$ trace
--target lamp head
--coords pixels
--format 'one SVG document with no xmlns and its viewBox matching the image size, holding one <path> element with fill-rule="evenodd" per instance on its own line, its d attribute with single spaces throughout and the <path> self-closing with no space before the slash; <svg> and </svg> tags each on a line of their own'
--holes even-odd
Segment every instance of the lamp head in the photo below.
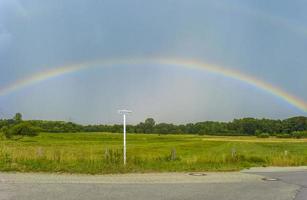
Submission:
<svg viewBox="0 0 307 200">
<path fill-rule="evenodd" d="M 132 113 L 132 111 L 123 109 L 124 110 L 118 110 L 118 113 L 121 114 L 128 114 Z"/>
</svg>

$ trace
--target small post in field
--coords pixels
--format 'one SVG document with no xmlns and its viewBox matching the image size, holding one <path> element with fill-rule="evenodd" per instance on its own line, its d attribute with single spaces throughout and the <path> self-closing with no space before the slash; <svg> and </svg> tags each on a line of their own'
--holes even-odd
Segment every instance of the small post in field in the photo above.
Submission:
<svg viewBox="0 0 307 200">
<path fill-rule="evenodd" d="M 176 150 L 174 147 L 171 151 L 171 159 L 172 161 L 176 160 Z"/>
<path fill-rule="evenodd" d="M 236 155 L 237 153 L 235 148 L 232 148 L 231 153 L 232 158 L 236 157 Z"/>
<path fill-rule="evenodd" d="M 129 110 L 118 110 L 118 113 L 122 115 L 123 115 L 123 155 L 124 165 L 126 165 L 126 114 L 129 114 L 133 112 Z"/>
</svg>

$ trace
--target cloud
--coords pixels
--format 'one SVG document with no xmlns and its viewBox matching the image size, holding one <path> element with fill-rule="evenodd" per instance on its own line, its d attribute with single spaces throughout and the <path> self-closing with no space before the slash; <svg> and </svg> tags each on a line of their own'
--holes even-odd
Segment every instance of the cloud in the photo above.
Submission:
<svg viewBox="0 0 307 200">
<path fill-rule="evenodd" d="M 12 41 L 13 35 L 9 30 L 10 24 L 11 19 L 26 19 L 28 16 L 28 12 L 25 8 L 20 1 L 14 0 L 1 0 L 0 3 L 0 56 L 2 55 L 1 54 L 8 50 L 8 48 Z"/>
<path fill-rule="evenodd" d="M 27 11 L 20 1 L 14 0 L 1 0 L 0 3 L 0 15 L 1 17 L 5 16 L 9 14 L 13 14 L 18 15 L 22 17 L 26 17 L 28 16 L 28 12 Z"/>
<path fill-rule="evenodd" d="M 4 28 L 0 26 L 0 54 L 4 53 L 8 47 L 11 42 L 12 38 L 11 34 L 5 29 Z"/>
<path fill-rule="evenodd" d="M 269 82 L 306 99 L 306 60 L 307 43 L 304 37 L 297 37 L 297 32 L 304 34 L 304 29 L 291 23 L 293 19 L 287 17 L 297 13 L 288 13 L 283 21 L 273 9 L 258 13 L 259 8 L 252 6 L 245 9 L 240 3 L 234 3 L 233 8 L 225 5 L 225 9 L 214 5 L 216 1 L 187 1 L 183 0 L 169 1 L 162 0 L 150 1 L 135 0 L 123 1 L 106 0 L 102 1 L 67 0 L 0 0 L 0 85 L 5 85 L 28 76 L 63 65 L 99 59 L 111 59 L 115 57 L 179 57 L 183 59 L 204 60 L 238 70 Z M 119 67 L 90 72 L 80 72 L 28 88 L 13 95 L 0 98 L 0 106 L 6 107 L 7 113 L 22 112 L 31 118 L 64 119 L 71 116 L 81 122 L 95 122 L 99 120 L 110 123 L 120 119 L 116 113 L 116 109 L 127 106 L 135 111 L 131 118 L 136 122 L 152 114 L 157 120 L 174 122 L 209 119 L 230 119 L 234 116 L 249 116 L 254 113 L 260 116 L 286 117 L 296 114 L 294 109 L 287 108 L 273 98 L 262 93 L 251 94 L 251 88 L 226 87 L 229 83 L 221 84 L 222 77 L 213 78 L 205 74 L 191 73 L 188 81 L 186 76 L 188 72 L 184 71 L 176 75 L 179 70 L 170 71 L 156 65 L 149 67 L 145 65 L 138 68 L 130 66 L 125 69 Z M 125 91 L 129 89 L 126 95 L 119 91 Z M 270 104 L 277 104 L 275 110 Z M 265 12 L 275 15 L 268 17 Z"/>
<path fill-rule="evenodd" d="M 229 11 L 235 13 L 242 14 L 248 17 L 250 17 L 263 22 L 267 24 L 269 24 L 282 30 L 286 30 L 294 33 L 300 36 L 307 37 L 307 26 L 304 24 L 299 22 L 299 20 L 293 20 L 281 15 L 274 12 L 263 9 L 256 8 L 255 4 L 251 3 L 248 3 L 248 1 L 242 1 L 244 2 L 238 1 L 216 1 L 212 4 L 216 6 L 216 7 L 225 11 Z M 278 8 L 275 9 L 278 10 Z"/>
</svg>

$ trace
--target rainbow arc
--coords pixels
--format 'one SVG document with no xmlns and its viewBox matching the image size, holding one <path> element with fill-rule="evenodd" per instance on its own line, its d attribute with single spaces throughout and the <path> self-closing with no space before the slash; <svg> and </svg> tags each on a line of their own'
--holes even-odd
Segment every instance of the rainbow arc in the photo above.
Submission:
<svg viewBox="0 0 307 200">
<path fill-rule="evenodd" d="M 124 58 L 122 59 L 98 60 L 68 65 L 56 67 L 57 68 L 38 73 L 24 78 L 16 81 L 0 89 L 0 96 L 4 96 L 21 89 L 38 83 L 52 78 L 72 73 L 83 70 L 86 70 L 93 67 L 101 67 L 117 65 L 130 65 L 151 64 L 168 65 L 185 68 L 203 70 L 208 72 L 213 73 L 242 82 L 263 90 L 277 97 L 294 106 L 302 111 L 307 112 L 307 103 L 303 100 L 298 97 L 291 94 L 280 88 L 269 83 L 238 71 L 224 67 L 210 64 L 193 60 L 180 59 L 176 58 L 148 58 L 128 59 Z"/>
</svg>

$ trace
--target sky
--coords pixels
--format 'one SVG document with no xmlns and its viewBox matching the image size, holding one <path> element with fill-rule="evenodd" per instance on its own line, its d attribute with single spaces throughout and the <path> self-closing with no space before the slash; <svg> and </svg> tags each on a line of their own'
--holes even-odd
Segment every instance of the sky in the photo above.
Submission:
<svg viewBox="0 0 307 200">
<path fill-rule="evenodd" d="M 143 0 L 24 0 L 0 0 L 0 88 L 5 88 L 16 81 L 67 65 L 103 60 L 127 58 L 145 59 L 153 57 L 187 59 L 217 65 L 229 70 L 235 70 L 268 83 L 307 102 L 307 2 L 302 0 L 293 1 L 283 0 L 218 0 L 157 0 L 153 1 Z M 206 71 L 183 67 L 170 66 L 166 64 L 146 62 L 141 64 L 123 63 L 108 65 L 100 64 L 81 70 L 42 80 L 0 96 L 0 118 L 10 118 L 17 112 L 21 112 L 26 119 L 66 120 L 84 124 L 95 123 L 113 124 L 122 122 L 117 110 L 123 108 L 130 109 L 134 112 L 128 117 L 128 122 L 134 124 L 152 116 L 157 122 L 182 123 L 211 120 L 218 121 L 228 121 L 235 118 L 250 117 L 282 119 L 307 113 L 279 97 L 259 88 L 233 78 Z"/>
</svg>

